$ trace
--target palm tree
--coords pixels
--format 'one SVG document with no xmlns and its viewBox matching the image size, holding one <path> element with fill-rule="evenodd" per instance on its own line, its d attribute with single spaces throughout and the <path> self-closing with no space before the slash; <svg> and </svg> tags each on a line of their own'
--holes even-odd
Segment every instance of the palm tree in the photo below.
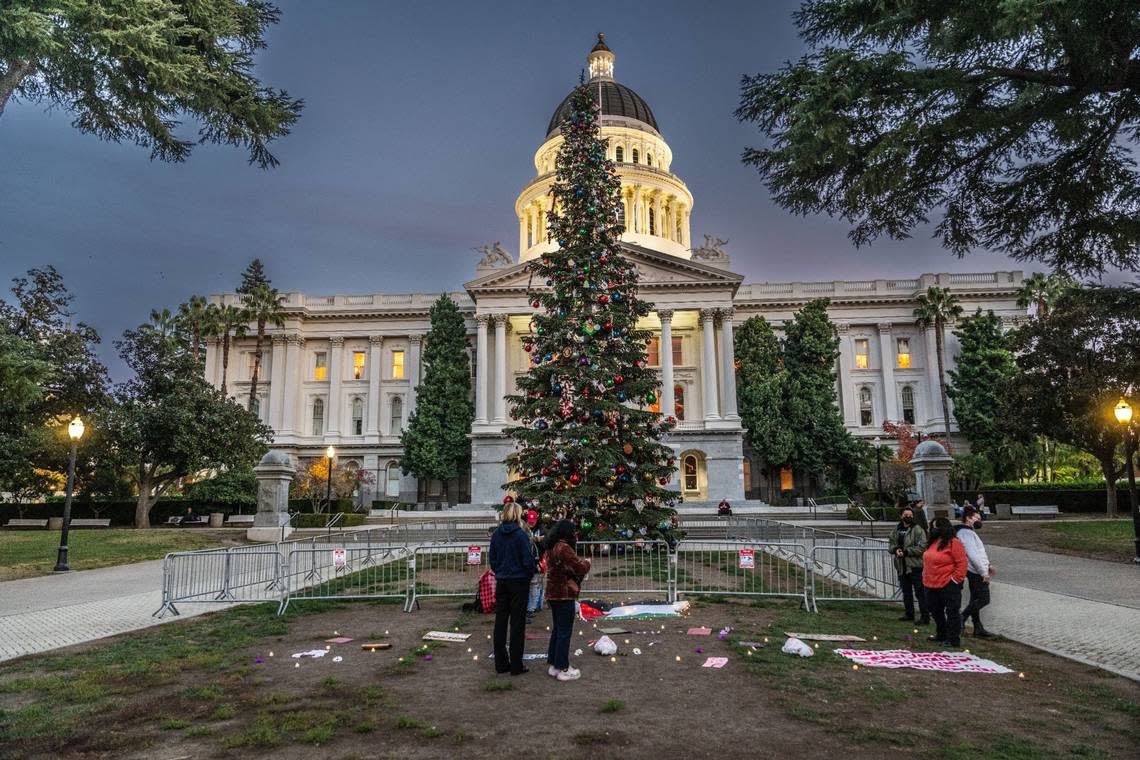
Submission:
<svg viewBox="0 0 1140 760">
<path fill-rule="evenodd" d="M 158 337 L 165 350 L 176 351 L 182 347 L 182 338 L 179 321 L 168 309 L 164 308 L 160 310 L 152 309 L 150 313 L 150 321 L 139 328 Z"/>
<path fill-rule="evenodd" d="M 242 298 L 248 320 L 256 323 L 257 330 L 254 357 L 254 364 L 251 380 L 248 408 L 252 410 L 255 402 L 263 354 L 263 349 L 266 327 L 271 324 L 276 327 L 284 327 L 284 314 L 281 303 L 282 297 L 276 289 L 268 285 L 256 285 L 248 292 L 243 294 Z"/>
<path fill-rule="evenodd" d="M 227 379 L 231 337 L 244 337 L 248 330 L 248 318 L 244 309 L 231 305 L 210 305 L 204 324 L 203 333 L 211 337 L 221 338 L 222 344 L 221 354 L 222 364 L 221 390 L 224 397 L 227 392 Z"/>
<path fill-rule="evenodd" d="M 185 329 L 189 329 L 191 340 L 191 351 L 195 364 L 199 361 L 203 330 L 209 309 L 209 305 L 204 297 L 194 295 L 187 302 L 180 305 L 178 313 L 178 319 Z"/>
<path fill-rule="evenodd" d="M 1037 318 L 1045 318 L 1050 307 L 1063 292 L 1074 284 L 1070 278 L 1062 274 L 1053 274 L 1045 275 L 1036 271 L 1024 283 L 1018 294 L 1017 305 L 1022 308 L 1027 308 L 1032 304 L 1035 308 L 1035 314 Z"/>
<path fill-rule="evenodd" d="M 946 438 L 949 442 L 950 431 L 949 412 L 944 367 L 944 330 L 947 323 L 956 319 L 964 312 L 957 298 L 947 289 L 936 286 L 930 286 L 926 293 L 917 297 L 918 307 L 913 311 L 917 328 L 924 329 L 933 328 L 935 336 L 938 376 Z"/>
</svg>

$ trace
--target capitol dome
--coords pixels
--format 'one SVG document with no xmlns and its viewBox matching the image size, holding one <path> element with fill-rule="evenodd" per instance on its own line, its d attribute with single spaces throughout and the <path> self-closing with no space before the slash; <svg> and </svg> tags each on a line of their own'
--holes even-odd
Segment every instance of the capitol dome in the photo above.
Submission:
<svg viewBox="0 0 1140 760">
<path fill-rule="evenodd" d="M 654 133 L 658 133 L 658 126 L 651 109 L 644 99 L 630 88 L 614 81 L 601 79 L 589 82 L 589 89 L 596 103 L 600 98 L 603 123 L 615 123 L 618 119 L 638 122 L 650 128 Z M 571 102 L 573 91 L 561 103 L 552 116 L 547 128 L 547 136 L 558 132 L 562 123 L 569 115 L 572 109 Z"/>
</svg>

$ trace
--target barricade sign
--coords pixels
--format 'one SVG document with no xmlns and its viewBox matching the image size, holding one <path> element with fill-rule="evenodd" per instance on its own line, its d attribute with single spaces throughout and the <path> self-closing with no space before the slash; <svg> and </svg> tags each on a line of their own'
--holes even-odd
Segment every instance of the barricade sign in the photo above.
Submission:
<svg viewBox="0 0 1140 760">
<path fill-rule="evenodd" d="M 469 546 L 467 550 L 467 565 L 477 566 L 481 564 L 482 550 L 482 546 Z"/>
<path fill-rule="evenodd" d="M 750 549 L 740 549 L 739 552 L 738 566 L 742 569 L 755 569 L 755 559 L 754 550 Z"/>
<path fill-rule="evenodd" d="M 342 570 L 346 567 L 347 561 L 347 551 L 343 548 L 339 548 L 337 549 L 333 549 L 333 567 L 337 570 Z"/>
</svg>

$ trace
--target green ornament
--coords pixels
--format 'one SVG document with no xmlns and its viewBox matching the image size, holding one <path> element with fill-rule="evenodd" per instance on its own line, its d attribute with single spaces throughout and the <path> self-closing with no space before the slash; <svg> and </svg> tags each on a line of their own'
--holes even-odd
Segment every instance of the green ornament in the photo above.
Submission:
<svg viewBox="0 0 1140 760">
<path fill-rule="evenodd" d="M 647 396 L 647 401 L 651 404 L 655 403 L 657 401 L 657 397 L 654 393 L 650 392 Z"/>
</svg>

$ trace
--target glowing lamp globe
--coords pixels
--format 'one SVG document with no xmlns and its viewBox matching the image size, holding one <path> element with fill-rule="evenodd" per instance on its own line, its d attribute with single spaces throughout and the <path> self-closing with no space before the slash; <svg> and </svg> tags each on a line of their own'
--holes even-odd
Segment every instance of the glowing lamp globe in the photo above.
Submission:
<svg viewBox="0 0 1140 760">
<path fill-rule="evenodd" d="M 335 457 L 335 447 L 331 445 L 326 448 L 326 454 L 327 458 L 331 460 Z"/>
<path fill-rule="evenodd" d="M 69 438 L 73 441 L 77 441 L 81 439 L 85 431 L 85 426 L 80 417 L 76 416 L 68 425 L 68 432 Z"/>
<path fill-rule="evenodd" d="M 1132 407 L 1122 398 L 1114 408 L 1114 414 L 1117 421 L 1121 424 L 1126 425 L 1130 423 L 1133 415 Z"/>
</svg>

